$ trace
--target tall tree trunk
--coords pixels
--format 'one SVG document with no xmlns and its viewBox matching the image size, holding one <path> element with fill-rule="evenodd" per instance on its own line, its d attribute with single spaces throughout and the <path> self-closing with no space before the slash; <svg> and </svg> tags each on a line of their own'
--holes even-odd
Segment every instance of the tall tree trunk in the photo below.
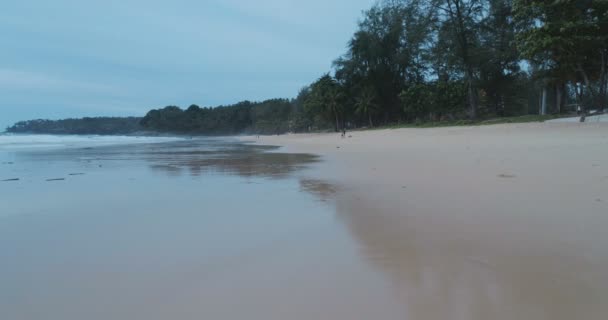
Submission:
<svg viewBox="0 0 608 320">
<path fill-rule="evenodd" d="M 542 113 L 541 112 L 542 106 L 542 100 L 543 96 L 542 95 L 542 90 L 540 95 L 539 93 L 538 100 L 539 98 L 538 103 L 538 114 Z"/>
<path fill-rule="evenodd" d="M 588 76 L 586 72 L 583 68 L 581 63 L 580 62 L 576 65 L 578 66 L 577 71 L 581 72 L 580 73 L 583 78 L 585 86 L 591 95 L 592 101 L 594 101 L 596 96 L 595 95 Z M 581 111 L 582 115 L 580 121 L 581 122 L 585 122 L 586 117 L 587 109 L 584 103 L 581 103 Z M 582 88 L 581 89 L 581 102 L 583 99 Z"/>
<path fill-rule="evenodd" d="M 339 117 L 338 113 L 334 108 L 335 122 L 336 120 L 335 125 L 335 132 L 339 132 L 340 130 L 339 121 Z"/>
<path fill-rule="evenodd" d="M 601 53 L 601 57 L 600 80 L 599 84 L 598 107 L 598 111 L 602 113 L 607 106 L 608 99 L 607 95 L 608 85 L 608 72 L 607 67 L 608 61 L 608 50 L 602 48 Z"/>
<path fill-rule="evenodd" d="M 497 108 L 496 112 L 498 116 L 502 117 L 506 114 L 505 98 L 503 94 L 499 94 L 499 101 L 497 104 Z"/>
<path fill-rule="evenodd" d="M 563 84 L 559 83 L 555 85 L 556 95 L 556 110 L 558 114 L 561 114 L 562 100 L 562 85 Z"/>
<path fill-rule="evenodd" d="M 447 12 L 448 12 L 452 21 L 455 25 L 455 35 L 458 40 L 460 46 L 461 52 L 460 51 L 462 61 L 466 69 L 465 72 L 468 89 L 469 111 L 469 115 L 472 120 L 477 119 L 478 103 L 477 93 L 474 82 L 474 77 L 473 66 L 471 62 L 469 41 L 467 35 L 468 30 L 465 25 L 465 21 L 470 14 L 470 12 L 467 13 L 466 8 L 462 8 L 460 0 L 447 0 L 448 9 Z"/>
<path fill-rule="evenodd" d="M 575 89 L 576 94 L 577 98 L 577 106 L 578 104 L 577 111 L 578 113 L 581 117 L 580 122 L 584 122 L 586 117 L 586 113 L 585 108 L 583 101 L 584 93 L 584 88 L 582 84 L 577 83 Z"/>
<path fill-rule="evenodd" d="M 548 87 L 544 86 L 542 91 L 541 106 L 539 113 L 541 115 L 546 115 L 547 97 L 547 88 Z"/>
<path fill-rule="evenodd" d="M 370 128 L 373 128 L 373 124 L 372 117 L 371 113 L 368 112 L 368 117 Z"/>
<path fill-rule="evenodd" d="M 477 117 L 477 111 L 478 107 L 477 94 L 476 89 L 474 85 L 473 72 L 471 67 L 469 67 L 467 71 L 467 85 L 468 89 L 469 111 L 469 115 L 472 120 L 475 120 Z"/>
</svg>

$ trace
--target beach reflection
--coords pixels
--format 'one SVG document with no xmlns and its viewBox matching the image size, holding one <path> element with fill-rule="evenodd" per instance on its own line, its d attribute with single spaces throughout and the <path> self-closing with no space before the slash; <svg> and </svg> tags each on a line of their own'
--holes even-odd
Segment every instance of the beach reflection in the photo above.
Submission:
<svg viewBox="0 0 608 320">
<path fill-rule="evenodd" d="M 21 184 L 5 185 L 5 205 L 18 214 L 0 225 L 0 254 L 7 263 L 0 267 L 4 290 L 0 288 L 0 305 L 10 315 L 51 314 L 63 319 L 83 318 L 68 315 L 76 298 L 85 303 L 74 306 L 80 316 L 88 313 L 99 297 L 116 299 L 108 305 L 114 316 L 102 313 L 90 319 L 168 319 L 187 311 L 180 319 L 214 318 L 219 319 L 315 319 L 534 320 L 603 320 L 608 312 L 608 282 L 605 246 L 555 220 L 572 221 L 570 217 L 543 217 L 499 211 L 471 213 L 452 205 L 436 206 L 403 196 L 411 189 L 398 186 L 395 191 L 362 185 L 339 185 L 322 176 L 312 177 L 301 171 L 319 161 L 314 155 L 278 153 L 276 147 L 255 146 L 218 139 L 196 139 L 178 142 L 48 150 L 16 153 L 15 164 L 34 172 Z M 56 184 L 43 183 L 43 178 L 59 176 L 80 172 L 88 175 Z M 249 309 L 234 308 L 233 301 L 249 304 Z M 62 308 L 49 308 L 46 301 L 53 301 Z M 35 169 L 60 163 L 39 173 Z M 589 249 L 598 250 L 594 255 L 587 254 Z M 39 218 L 38 211 L 50 214 Z M 133 308 L 134 302 L 146 307 Z"/>
<path fill-rule="evenodd" d="M 171 175 L 182 169 L 186 169 L 191 176 L 199 176 L 203 174 L 211 174 L 216 173 L 220 174 L 237 175 L 243 177 L 251 177 L 282 178 L 294 172 L 304 168 L 309 164 L 316 162 L 317 158 L 313 156 L 305 154 L 268 153 L 251 149 L 249 153 L 236 153 L 218 157 L 207 157 L 194 154 L 182 154 L 169 159 L 159 159 L 153 157 L 146 159 L 152 163 L 149 168 L 159 171 L 165 171 Z"/>
<path fill-rule="evenodd" d="M 541 319 L 604 319 L 608 311 L 608 293 L 606 285 L 606 261 L 593 265 L 586 259 L 581 251 L 550 240 L 564 235 L 549 228 L 537 228 L 536 234 L 528 235 L 515 232 L 513 224 L 488 220 L 475 223 L 467 222 L 465 217 L 453 217 L 442 220 L 441 214 L 429 212 L 414 212 L 403 203 L 399 205 L 381 201 L 381 197 L 372 199 L 361 190 L 351 191 L 336 198 L 336 213 L 359 244 L 361 257 L 386 275 L 394 293 L 403 304 L 407 313 L 403 319 L 451 319 L 455 320 L 510 319 L 534 320 Z M 394 199 L 399 195 L 386 195 Z"/>
<path fill-rule="evenodd" d="M 74 161 L 93 166 L 97 164 L 102 165 L 128 161 L 145 161 L 152 171 L 165 173 L 169 176 L 179 177 L 186 174 L 195 177 L 207 174 L 216 174 L 235 175 L 243 177 L 259 177 L 277 179 L 286 177 L 292 173 L 305 168 L 309 165 L 319 161 L 319 157 L 308 154 L 276 153 L 278 147 L 253 145 L 218 139 L 205 139 L 201 138 L 176 142 L 79 148 L 50 150 L 20 153 L 20 156 L 32 161 Z"/>
<path fill-rule="evenodd" d="M 326 181 L 318 179 L 303 179 L 305 178 L 299 180 L 300 190 L 311 194 L 321 201 L 325 202 L 331 200 L 335 197 L 338 190 L 336 186 Z"/>
</svg>

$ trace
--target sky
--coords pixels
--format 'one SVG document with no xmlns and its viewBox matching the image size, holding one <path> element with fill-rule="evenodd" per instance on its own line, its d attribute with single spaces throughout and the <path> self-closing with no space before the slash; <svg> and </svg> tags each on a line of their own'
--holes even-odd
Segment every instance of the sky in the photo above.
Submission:
<svg viewBox="0 0 608 320">
<path fill-rule="evenodd" d="M 3 2 L 0 12 L 0 38 L 2 42 L 0 53 L 0 130 L 19 120 L 44 118 L 53 119 L 89 116 L 142 116 L 151 109 L 172 105 L 186 107 L 193 103 L 203 106 L 213 106 L 247 100 L 257 101 L 277 97 L 294 98 L 300 89 L 330 70 L 332 61 L 344 53 L 363 11 L 371 7 L 375 0 L 102 0 L 20 0 Z"/>
</svg>

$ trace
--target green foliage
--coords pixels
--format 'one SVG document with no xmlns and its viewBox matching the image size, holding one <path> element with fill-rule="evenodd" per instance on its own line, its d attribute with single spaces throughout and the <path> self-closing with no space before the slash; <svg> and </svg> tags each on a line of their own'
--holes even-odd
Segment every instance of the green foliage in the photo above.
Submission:
<svg viewBox="0 0 608 320">
<path fill-rule="evenodd" d="M 466 119 L 438 121 L 423 121 L 401 124 L 377 127 L 377 129 L 387 129 L 410 128 L 432 128 L 441 127 L 464 126 L 476 126 L 491 125 L 511 123 L 521 123 L 544 122 L 550 120 L 559 118 L 561 116 L 555 115 L 526 115 L 522 116 L 501 117 L 484 120 L 472 120 Z"/>
<path fill-rule="evenodd" d="M 369 126 L 372 127 L 374 126 L 373 119 L 374 114 L 378 113 L 379 107 L 376 101 L 377 101 L 377 96 L 374 89 L 370 87 L 366 87 L 356 96 L 355 107 L 354 113 L 360 116 L 367 116 L 369 122 Z"/>
<path fill-rule="evenodd" d="M 345 99 L 344 88 L 333 78 L 330 75 L 326 74 L 310 86 L 310 93 L 304 103 L 304 107 L 307 112 L 317 115 L 316 122 L 327 123 L 334 123 L 334 130 L 337 131 L 344 125 Z"/>
<path fill-rule="evenodd" d="M 424 62 L 424 56 L 427 51 L 426 45 L 432 35 L 432 16 L 425 12 L 420 1 L 391 1 L 377 4 L 369 10 L 364 13 L 364 17 L 349 44 L 348 52 L 334 63 L 336 70 L 336 78 L 351 96 L 356 97 L 358 92 L 365 90 L 371 90 L 375 96 L 376 103 L 381 107 L 374 113 L 381 113 L 386 118 L 398 118 L 402 115 L 399 105 L 399 94 L 408 83 L 422 81 L 428 66 Z"/>
<path fill-rule="evenodd" d="M 291 101 L 291 112 L 289 118 L 289 124 L 292 132 L 307 132 L 312 130 L 315 125 L 314 114 L 305 108 L 306 101 L 308 100 L 311 95 L 311 90 L 308 86 L 300 90 L 298 95 L 295 99 Z"/>
<path fill-rule="evenodd" d="M 446 117 L 451 119 L 464 110 L 466 106 L 466 86 L 462 81 L 457 82 L 435 81 L 437 82 L 414 84 L 400 94 L 400 98 L 405 112 L 409 119 L 420 120 L 424 117 L 431 121 L 437 120 L 441 120 Z"/>
<path fill-rule="evenodd" d="M 239 133 L 252 127 L 251 115 L 252 103 L 245 101 L 231 106 L 221 106 L 214 108 L 201 108 L 194 105 L 185 110 L 175 106 L 170 106 L 160 109 L 151 111 L 142 119 L 141 124 L 146 129 L 160 132 L 171 133 L 204 134 L 214 135 L 231 134 Z"/>
<path fill-rule="evenodd" d="M 95 118 L 70 119 L 56 120 L 41 120 L 43 119 L 24 121 L 18 122 L 6 130 L 7 132 L 14 133 L 56 134 L 86 134 L 109 135 L 131 134 L 143 130 L 139 123 L 142 118 L 130 117 L 121 118 L 115 117 L 99 117 Z"/>
<path fill-rule="evenodd" d="M 288 132 L 303 132 L 311 130 L 315 123 L 314 116 L 315 110 L 306 110 L 305 106 L 312 92 L 306 88 L 301 93 L 299 97 L 292 101 L 285 99 L 272 99 L 260 102 L 243 101 L 233 105 L 210 108 L 201 108 L 195 105 L 190 106 L 187 110 L 183 110 L 178 107 L 172 106 L 150 111 L 141 121 L 141 126 L 147 130 L 169 133 L 208 135 L 228 135 L 245 133 L 258 134 L 280 134 Z"/>
<path fill-rule="evenodd" d="M 252 105 L 252 114 L 251 116 L 253 128 L 253 132 L 261 134 L 271 134 L 284 133 L 290 131 L 290 124 L 291 104 L 289 100 L 283 99 L 275 99 Z"/>
<path fill-rule="evenodd" d="M 584 107 L 588 105 L 602 109 L 606 107 L 606 93 L 608 85 L 608 1 L 604 0 L 583 1 L 577 0 L 543 1 L 537 0 L 514 0 L 514 19 L 518 28 L 517 39 L 518 47 L 523 57 L 536 64 L 540 75 L 546 81 L 572 82 L 575 86 L 580 83 L 585 87 L 590 100 L 581 89 L 577 94 L 578 103 Z"/>
<path fill-rule="evenodd" d="M 101 119 L 96 120 L 72 119 L 59 123 L 42 120 L 16 124 L 11 130 L 35 130 L 47 133 L 88 133 L 109 132 L 126 133 L 140 129 L 172 133 L 219 135 L 246 133 L 272 134 L 361 127 L 387 126 L 396 123 L 476 123 L 484 119 L 508 116 L 522 116 L 539 111 L 541 92 L 546 93 L 545 100 L 554 105 L 552 112 L 563 112 L 567 103 L 575 102 L 584 108 L 604 109 L 608 102 L 608 0 L 381 0 L 364 13 L 348 44 L 347 51 L 334 62 L 334 69 L 300 91 L 296 99 L 273 99 L 261 102 L 245 101 L 232 105 L 210 108 L 193 105 L 185 110 L 175 106 L 150 111 L 141 121 L 141 128 L 135 120 Z"/>
<path fill-rule="evenodd" d="M 425 84 L 416 84 L 411 86 L 400 94 L 400 98 L 403 105 L 403 110 L 409 119 L 417 119 L 424 114 L 430 112 L 435 106 L 433 99 L 433 92 L 429 85 Z"/>
</svg>

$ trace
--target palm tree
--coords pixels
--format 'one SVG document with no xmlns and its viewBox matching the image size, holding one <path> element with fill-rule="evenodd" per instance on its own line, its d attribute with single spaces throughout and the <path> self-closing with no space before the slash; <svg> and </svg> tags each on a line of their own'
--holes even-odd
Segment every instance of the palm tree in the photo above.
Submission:
<svg viewBox="0 0 608 320">
<path fill-rule="evenodd" d="M 326 74 L 315 82 L 311 87 L 310 97 L 307 100 L 305 104 L 309 110 L 314 110 L 323 116 L 327 121 L 331 122 L 335 121 L 335 127 L 336 133 L 340 128 L 340 118 L 343 112 L 344 98 L 343 88 L 340 85 L 333 77 L 328 74 Z"/>
<path fill-rule="evenodd" d="M 376 112 L 378 108 L 376 101 L 376 94 L 372 88 L 366 87 L 360 94 L 356 99 L 355 108 L 355 113 L 361 115 L 367 115 L 368 117 L 370 127 L 373 127 L 372 114 Z"/>
<path fill-rule="evenodd" d="M 340 116 L 342 109 L 342 103 L 344 99 L 344 95 L 341 89 L 334 80 L 331 86 L 327 92 L 326 99 L 327 107 L 329 107 L 335 118 L 336 124 L 335 129 L 337 133 L 340 129 Z"/>
</svg>

